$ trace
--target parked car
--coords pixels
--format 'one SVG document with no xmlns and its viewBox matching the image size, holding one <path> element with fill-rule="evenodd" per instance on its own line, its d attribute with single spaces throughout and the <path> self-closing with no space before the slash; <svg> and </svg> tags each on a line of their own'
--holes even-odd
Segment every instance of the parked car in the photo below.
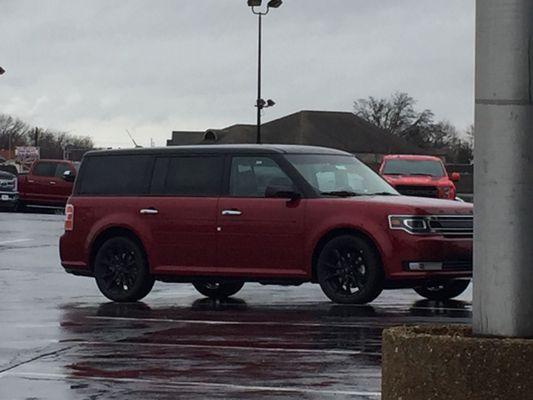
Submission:
<svg viewBox="0 0 533 400">
<path fill-rule="evenodd" d="M 433 299 L 447 299 L 460 295 L 467 287 L 472 274 L 472 205 L 452 201 L 402 196 L 374 172 L 351 154 L 327 148 L 283 145 L 206 145 L 147 149 L 113 150 L 91 152 L 85 155 L 73 192 L 66 207 L 65 231 L 60 240 L 61 263 L 68 273 L 95 277 L 100 292 L 113 301 L 135 301 L 147 296 L 156 280 L 171 282 L 190 282 L 201 294 L 212 297 L 234 296 L 246 282 L 254 281 L 264 284 L 298 285 L 306 282 L 319 283 L 324 292 L 332 301 L 340 303 L 366 303 L 375 299 L 383 289 L 414 288 L 420 295 Z"/>
<path fill-rule="evenodd" d="M 431 156 L 409 155 L 386 155 L 383 159 L 379 172 L 389 184 L 396 188 L 401 194 L 412 196 L 426 197 L 448 199 L 454 200 L 456 197 L 456 189 L 454 183 L 460 179 L 459 173 L 454 172 L 449 176 L 443 163 L 440 158 Z"/>
<path fill-rule="evenodd" d="M 16 165 L 8 163 L 1 163 L 0 161 L 0 171 L 5 172 L 7 172 L 13 175 L 18 175 L 18 171 Z"/>
<path fill-rule="evenodd" d="M 64 207 L 68 199 L 72 192 L 73 184 L 79 163 L 72 162 L 67 160 L 37 160 L 32 165 L 28 174 L 19 174 L 18 180 L 19 200 L 19 206 L 26 206 L 28 205 L 44 207 Z"/>
<path fill-rule="evenodd" d="M 16 206 L 18 200 L 17 181 L 17 176 L 8 172 L 0 171 L 0 209 L 6 209 L 13 210 Z"/>
</svg>

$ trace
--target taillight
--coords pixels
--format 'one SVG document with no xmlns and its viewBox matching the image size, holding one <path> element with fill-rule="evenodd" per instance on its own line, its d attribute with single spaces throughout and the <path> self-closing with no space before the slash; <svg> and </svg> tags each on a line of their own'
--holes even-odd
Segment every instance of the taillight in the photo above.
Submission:
<svg viewBox="0 0 533 400">
<path fill-rule="evenodd" d="M 64 227 L 65 231 L 72 231 L 74 226 L 74 206 L 71 204 L 67 204 L 65 208 L 65 222 Z"/>
</svg>

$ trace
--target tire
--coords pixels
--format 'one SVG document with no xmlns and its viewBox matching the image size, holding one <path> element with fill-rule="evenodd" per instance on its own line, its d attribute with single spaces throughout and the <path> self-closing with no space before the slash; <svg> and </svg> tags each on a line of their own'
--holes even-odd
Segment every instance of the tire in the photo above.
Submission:
<svg viewBox="0 0 533 400">
<path fill-rule="evenodd" d="M 149 273 L 149 269 L 144 252 L 136 242 L 126 237 L 113 237 L 104 242 L 98 250 L 94 262 L 94 274 L 97 285 L 103 295 L 109 299 L 116 302 L 135 302 L 145 297 L 151 290 L 155 281 L 154 277 Z"/>
<path fill-rule="evenodd" d="M 198 292 L 207 297 L 212 298 L 226 298 L 231 296 L 235 294 L 243 288 L 245 282 L 194 282 L 193 285 Z"/>
<path fill-rule="evenodd" d="M 454 298 L 458 296 L 464 292 L 467 288 L 470 283 L 470 279 L 466 279 L 462 280 L 452 280 L 438 284 L 434 286 L 426 286 L 418 287 L 414 288 L 415 292 L 421 296 L 427 299 L 432 300 L 449 300 Z"/>
<path fill-rule="evenodd" d="M 331 239 L 323 248 L 318 258 L 316 268 L 318 281 L 325 295 L 335 303 L 346 304 L 366 304 L 377 298 L 383 289 L 384 274 L 379 255 L 372 245 L 366 240 L 357 236 L 343 235 Z"/>
</svg>

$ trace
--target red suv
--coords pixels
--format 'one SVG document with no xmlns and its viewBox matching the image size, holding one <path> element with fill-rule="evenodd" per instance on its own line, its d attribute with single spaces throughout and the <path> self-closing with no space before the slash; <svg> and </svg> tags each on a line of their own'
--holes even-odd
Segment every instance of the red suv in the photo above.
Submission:
<svg viewBox="0 0 533 400">
<path fill-rule="evenodd" d="M 397 189 L 401 194 L 413 196 L 427 197 L 449 199 L 454 200 L 456 197 L 456 190 L 454 182 L 458 181 L 460 177 L 457 172 L 453 172 L 449 177 L 441 158 L 431 156 L 409 155 L 389 155 L 384 157 L 379 171 L 388 183 Z"/>
<path fill-rule="evenodd" d="M 155 280 L 192 283 L 199 292 L 209 297 L 226 297 L 237 293 L 247 281 L 265 284 L 297 285 L 307 282 L 319 283 L 328 298 L 339 303 L 367 303 L 376 298 L 383 289 L 414 288 L 420 295 L 433 299 L 449 299 L 465 291 L 472 274 L 472 206 L 465 203 L 403 196 L 351 154 L 326 148 L 282 145 L 216 145 L 172 147 L 160 149 L 111 150 L 91 152 L 85 155 L 66 209 L 65 232 L 60 241 L 60 253 L 63 267 L 70 273 L 95 277 L 98 287 L 105 296 L 114 301 L 137 301 L 149 293 Z"/>
</svg>

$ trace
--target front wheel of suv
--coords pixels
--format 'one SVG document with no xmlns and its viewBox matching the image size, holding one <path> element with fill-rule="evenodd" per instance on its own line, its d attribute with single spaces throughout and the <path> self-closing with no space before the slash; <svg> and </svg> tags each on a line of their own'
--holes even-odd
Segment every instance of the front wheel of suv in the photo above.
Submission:
<svg viewBox="0 0 533 400">
<path fill-rule="evenodd" d="M 129 238 L 125 237 L 113 237 L 104 242 L 98 250 L 94 262 L 94 274 L 98 287 L 104 296 L 111 300 L 118 302 L 132 302 L 137 301 L 145 297 L 151 290 L 155 281 L 154 277 L 150 274 L 147 262 L 144 253 L 138 244 Z"/>
<path fill-rule="evenodd" d="M 193 285 L 197 291 L 207 297 L 214 298 L 226 298 L 231 296 L 235 294 L 243 288 L 245 282 L 240 282 L 194 282 Z"/>
<path fill-rule="evenodd" d="M 452 299 L 460 295 L 466 290 L 470 283 L 470 279 L 466 279 L 462 280 L 452 280 L 444 282 L 437 284 L 428 285 L 414 288 L 415 292 L 421 296 L 427 299 L 432 300 L 447 300 Z"/>
<path fill-rule="evenodd" d="M 318 281 L 323 291 L 329 299 L 336 303 L 347 304 L 363 304 L 371 302 L 382 292 L 384 276 L 379 256 L 371 244 L 366 240 L 358 236 L 344 235 L 333 238 L 326 244 L 319 255 L 316 268 Z"/>
</svg>

